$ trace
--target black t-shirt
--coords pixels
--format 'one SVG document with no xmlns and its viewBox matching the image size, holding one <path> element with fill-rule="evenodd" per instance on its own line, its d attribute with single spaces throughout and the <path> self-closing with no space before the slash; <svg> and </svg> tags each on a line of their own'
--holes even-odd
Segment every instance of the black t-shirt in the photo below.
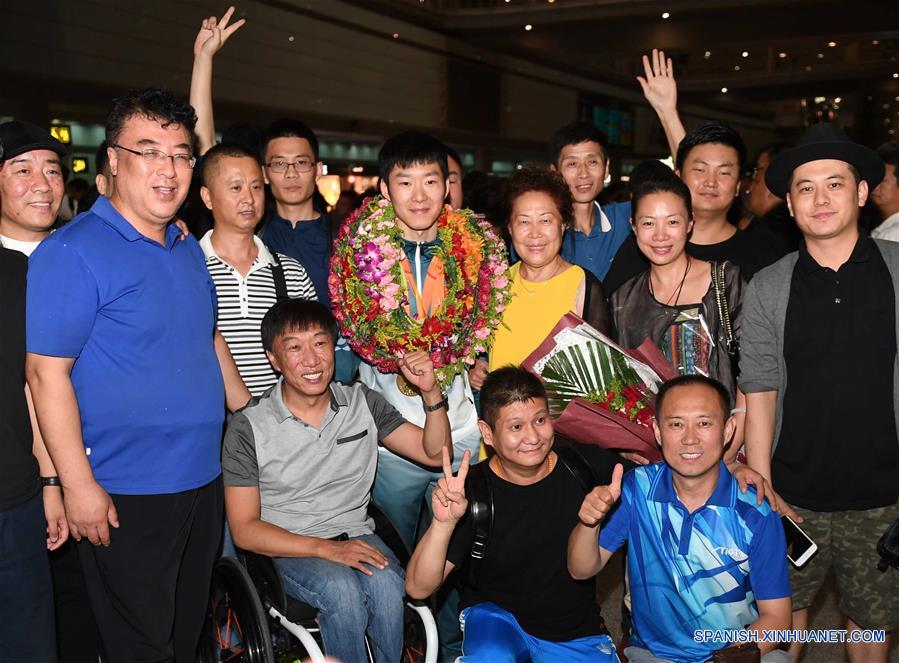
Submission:
<svg viewBox="0 0 899 663">
<path fill-rule="evenodd" d="M 604 628 L 595 596 L 595 579 L 577 581 L 571 578 L 567 568 L 567 540 L 578 519 L 577 515 L 585 495 L 579 483 L 558 460 L 551 473 L 538 483 L 527 486 L 512 484 L 498 477 L 486 466 L 478 469 L 489 473 L 494 499 L 494 520 L 487 550 L 481 564 L 479 582 L 477 588 L 467 587 L 467 569 L 462 568 L 462 586 L 460 610 L 481 602 L 493 602 L 514 615 L 523 629 L 530 635 L 548 641 L 563 642 L 603 632 Z M 456 527 L 446 558 L 457 567 L 465 567 L 470 555 L 473 533 L 469 517 L 465 516 Z M 615 463 L 621 461 L 617 455 L 594 446 L 576 445 L 577 449 L 593 468 L 600 485 L 609 483 Z"/>
<path fill-rule="evenodd" d="M 19 252 L 0 247 L 0 290 L 3 294 L 3 307 L 5 311 L 0 329 L 0 511 L 9 509 L 25 502 L 39 491 L 39 474 L 36 460 L 32 453 L 33 437 L 24 392 L 25 330 L 25 301 L 27 258 Z"/>
<path fill-rule="evenodd" d="M 869 237 L 861 237 L 847 262 L 837 272 L 817 264 L 802 243 L 792 277 L 785 322 L 784 355 L 788 378 L 784 395 L 782 427 L 772 463 L 772 474 L 777 491 L 790 503 L 817 511 L 865 509 L 895 504 L 899 490 L 899 446 L 894 415 L 893 373 L 896 354 L 895 297 L 891 275 L 875 243 Z"/>
<path fill-rule="evenodd" d="M 771 233 L 765 232 L 750 233 L 736 229 L 735 234 L 725 241 L 713 244 L 703 245 L 687 242 L 686 252 L 696 258 L 712 262 L 722 262 L 726 260 L 739 266 L 741 275 L 748 282 L 756 272 L 775 262 L 786 254 L 786 246 Z M 621 245 L 603 282 L 603 290 L 608 296 L 633 277 L 647 270 L 650 263 L 637 246 L 636 239 L 632 233 Z"/>
</svg>

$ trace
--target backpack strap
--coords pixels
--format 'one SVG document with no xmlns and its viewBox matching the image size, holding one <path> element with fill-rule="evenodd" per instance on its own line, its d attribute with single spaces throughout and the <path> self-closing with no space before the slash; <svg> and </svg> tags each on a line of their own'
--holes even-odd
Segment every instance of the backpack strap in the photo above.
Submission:
<svg viewBox="0 0 899 663">
<path fill-rule="evenodd" d="M 477 587 L 479 583 L 483 559 L 489 545 L 489 539 L 492 532 L 494 513 L 493 495 L 488 462 L 484 462 L 472 466 L 466 481 L 465 489 L 468 500 L 468 516 L 471 520 L 473 535 L 471 550 L 468 562 L 468 586 Z"/>
<path fill-rule="evenodd" d="M 586 496 L 592 489 L 600 484 L 592 467 L 580 452 L 571 444 L 557 437 L 553 449 L 556 453 L 561 463 L 577 482 Z"/>
<path fill-rule="evenodd" d="M 276 302 L 280 302 L 289 299 L 289 298 L 283 266 L 276 254 L 273 250 L 271 253 L 274 263 L 271 268 L 276 292 Z"/>
<path fill-rule="evenodd" d="M 472 466 L 465 483 L 465 493 L 469 503 L 468 512 L 473 532 L 471 551 L 467 561 L 468 571 L 468 586 L 474 588 L 478 586 L 485 555 L 489 548 L 489 542 L 493 527 L 494 513 L 493 491 L 490 476 L 489 463 L 486 461 Z M 561 464 L 574 478 L 585 494 L 589 493 L 599 482 L 592 467 L 580 452 L 568 442 L 558 438 L 553 448 Z"/>
</svg>

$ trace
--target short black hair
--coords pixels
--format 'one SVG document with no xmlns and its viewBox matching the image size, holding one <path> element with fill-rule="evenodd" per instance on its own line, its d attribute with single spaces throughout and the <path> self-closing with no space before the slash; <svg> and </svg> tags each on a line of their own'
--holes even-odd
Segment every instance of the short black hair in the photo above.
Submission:
<svg viewBox="0 0 899 663">
<path fill-rule="evenodd" d="M 522 367 L 515 365 L 507 365 L 490 372 L 486 378 L 480 391 L 480 418 L 487 423 L 492 430 L 498 419 L 502 408 L 515 403 L 539 399 L 547 401 L 546 391 L 540 378 Z"/>
<path fill-rule="evenodd" d="M 461 156 L 459 152 L 453 148 L 448 145 L 444 144 L 444 145 L 448 159 L 451 158 L 459 165 L 460 169 L 460 175 L 463 168 L 463 164 Z"/>
<path fill-rule="evenodd" d="M 720 144 L 733 148 L 738 154 L 738 167 L 741 173 L 746 160 L 747 149 L 741 136 L 732 127 L 722 122 L 714 121 L 705 123 L 687 133 L 678 146 L 675 162 L 677 170 L 681 170 L 689 153 L 693 148 L 706 144 Z"/>
<path fill-rule="evenodd" d="M 327 332 L 336 343 L 338 332 L 336 320 L 326 306 L 319 302 L 299 299 L 287 299 L 277 303 L 267 311 L 261 324 L 261 335 L 263 347 L 266 351 L 272 351 L 277 338 L 288 331 L 306 331 L 316 328 L 320 328 Z"/>
<path fill-rule="evenodd" d="M 203 184 L 208 187 L 210 179 L 218 168 L 222 159 L 231 157 L 236 158 L 247 158 L 251 159 L 258 164 L 257 156 L 245 146 L 235 143 L 229 143 L 223 142 L 213 146 L 203 155 L 201 167 L 201 175 Z"/>
<path fill-rule="evenodd" d="M 512 174 L 505 182 L 504 208 L 504 225 L 508 229 L 511 222 L 512 210 L 516 199 L 528 192 L 540 192 L 548 194 L 558 209 L 564 228 L 572 227 L 574 216 L 573 208 L 574 202 L 570 189 L 559 172 L 544 166 L 534 165 L 528 165 Z"/>
<path fill-rule="evenodd" d="M 562 150 L 567 146 L 589 141 L 598 143 L 605 159 L 609 159 L 608 146 L 608 139 L 605 133 L 591 123 L 582 121 L 577 121 L 565 125 L 556 130 L 550 138 L 548 144 L 549 158 L 552 163 L 557 163 Z"/>
<path fill-rule="evenodd" d="M 893 140 L 894 141 L 889 141 L 879 146 L 876 151 L 885 164 L 894 166 L 894 175 L 896 179 L 897 185 L 899 185 L 899 141 Z"/>
<path fill-rule="evenodd" d="M 393 136 L 385 141 L 379 152 L 378 158 L 379 174 L 382 181 L 387 185 L 389 176 L 395 167 L 405 168 L 417 164 L 428 164 L 436 162 L 439 166 L 444 179 L 448 178 L 447 148 L 440 140 L 426 133 L 414 131 L 407 131 Z"/>
<path fill-rule="evenodd" d="M 632 205 L 632 223 L 637 217 L 637 209 L 641 200 L 649 195 L 657 193 L 671 193 L 677 195 L 685 204 L 689 219 L 693 217 L 691 192 L 684 182 L 679 178 L 665 165 L 661 163 L 663 170 L 654 171 L 650 176 L 639 178 L 633 186 Z"/>
<path fill-rule="evenodd" d="M 264 159 L 269 143 L 273 140 L 278 138 L 293 137 L 304 139 L 308 141 L 312 150 L 314 160 L 318 162 L 319 156 L 319 143 L 317 138 L 313 131 L 304 123 L 298 120 L 289 118 L 282 118 L 271 123 L 262 133 L 262 154 Z"/>
<path fill-rule="evenodd" d="M 655 399 L 655 408 L 656 418 L 660 418 L 664 403 L 670 391 L 678 387 L 699 386 L 704 386 L 713 390 L 717 396 L 720 403 L 723 417 L 725 421 L 730 417 L 732 407 L 730 394 L 724 385 L 717 380 L 706 376 L 705 375 L 681 375 L 667 381 L 660 386 Z"/>
<path fill-rule="evenodd" d="M 193 134 L 197 119 L 194 109 L 185 101 L 177 97 L 170 91 L 158 88 L 135 88 L 114 99 L 106 120 L 106 140 L 109 145 L 117 144 L 127 121 L 133 117 L 139 116 L 159 122 L 164 128 L 170 125 L 184 126 L 193 142 Z"/>
</svg>

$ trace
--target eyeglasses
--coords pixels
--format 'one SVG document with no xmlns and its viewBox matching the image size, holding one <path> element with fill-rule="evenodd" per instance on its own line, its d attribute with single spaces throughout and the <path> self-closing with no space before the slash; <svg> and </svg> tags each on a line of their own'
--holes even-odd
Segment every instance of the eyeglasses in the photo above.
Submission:
<svg viewBox="0 0 899 663">
<path fill-rule="evenodd" d="M 112 147 L 118 149 L 140 156 L 144 162 L 149 164 L 162 165 L 167 159 L 171 159 L 174 168 L 182 170 L 188 170 L 193 169 L 198 159 L 190 154 L 180 154 L 170 155 L 160 150 L 149 148 L 141 150 L 136 150 L 125 147 L 119 144 L 113 144 Z"/>
<path fill-rule="evenodd" d="M 293 166 L 298 173 L 307 173 L 313 170 L 315 162 L 307 159 L 298 159 L 294 161 L 287 161 L 282 159 L 278 159 L 264 164 L 272 173 L 286 173 L 289 167 Z"/>
</svg>

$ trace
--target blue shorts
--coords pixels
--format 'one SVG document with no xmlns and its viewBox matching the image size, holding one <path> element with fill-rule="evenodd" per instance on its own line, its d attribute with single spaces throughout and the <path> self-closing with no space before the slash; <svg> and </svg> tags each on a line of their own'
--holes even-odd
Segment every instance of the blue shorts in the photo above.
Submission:
<svg viewBox="0 0 899 663">
<path fill-rule="evenodd" d="M 460 618 L 464 636 L 461 663 L 538 663 L 615 663 L 619 661 L 614 644 L 608 635 L 596 635 L 565 642 L 554 642 L 538 639 L 525 632 L 512 614 L 493 603 L 480 603 L 463 610 Z"/>
</svg>

